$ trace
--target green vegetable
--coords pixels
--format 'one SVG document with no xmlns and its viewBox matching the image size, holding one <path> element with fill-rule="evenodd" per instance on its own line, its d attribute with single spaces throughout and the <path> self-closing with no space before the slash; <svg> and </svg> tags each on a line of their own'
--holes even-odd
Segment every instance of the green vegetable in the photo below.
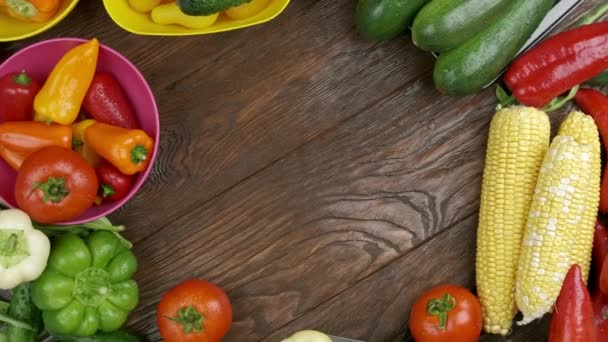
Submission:
<svg viewBox="0 0 608 342">
<path fill-rule="evenodd" d="M 252 0 L 177 0 L 177 4 L 183 13 L 193 16 L 205 16 L 213 14 L 224 11 L 232 7 L 240 6 L 241 4 L 250 2 Z"/>
<path fill-rule="evenodd" d="M 415 45 L 424 50 L 442 52 L 455 48 L 486 28 L 500 16 L 511 1 L 507 0 L 434 0 L 423 8 L 416 17 L 412 27 L 412 39 Z"/>
<path fill-rule="evenodd" d="M 553 5 L 553 0 L 513 0 L 501 17 L 482 31 L 458 47 L 439 56 L 434 69 L 434 79 L 436 87 L 441 91 L 449 95 L 466 95 L 474 93 L 491 83 L 513 59 L 541 22 Z"/>
<path fill-rule="evenodd" d="M 39 314 L 38 310 L 32 305 L 30 293 L 31 293 L 31 288 L 29 283 L 25 283 L 13 289 L 11 299 L 8 315 L 11 319 L 16 320 L 9 324 L 6 334 L 8 341 L 15 342 L 37 342 L 38 331 L 37 326 Z"/>
<path fill-rule="evenodd" d="M 394 38 L 403 33 L 412 22 L 418 11 L 430 0 L 359 0 L 356 7 L 355 18 L 358 31 L 365 38 L 371 40 L 389 40 Z"/>
<path fill-rule="evenodd" d="M 126 331 L 122 331 L 118 331 L 110 333 L 99 333 L 92 336 L 86 337 L 79 337 L 71 336 L 61 337 L 57 337 L 58 342 L 143 342 L 148 341 L 142 337 L 131 334 Z"/>
<path fill-rule="evenodd" d="M 129 313 L 138 305 L 138 286 L 132 278 L 137 268 L 137 262 L 133 253 L 121 244 L 120 240 L 110 231 L 95 231 L 84 239 L 72 233 L 63 234 L 53 242 L 47 268 L 33 284 L 32 295 L 33 302 L 42 312 L 42 316 L 45 327 L 51 334 L 77 336 L 93 336 L 97 331 L 110 332 L 118 330 L 125 322 Z"/>
</svg>

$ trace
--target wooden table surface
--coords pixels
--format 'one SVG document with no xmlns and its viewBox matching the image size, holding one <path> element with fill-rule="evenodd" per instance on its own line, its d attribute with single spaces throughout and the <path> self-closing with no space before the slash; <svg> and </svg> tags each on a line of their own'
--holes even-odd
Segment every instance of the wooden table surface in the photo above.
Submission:
<svg viewBox="0 0 608 342">
<path fill-rule="evenodd" d="M 225 341 L 278 341 L 299 329 L 318 329 L 328 333 L 368 341 L 411 341 L 407 326 L 409 310 L 416 297 L 430 287 L 446 281 L 474 288 L 475 237 L 486 137 L 496 101 L 492 89 L 464 98 L 449 98 L 435 91 L 432 80 L 433 56 L 414 48 L 408 35 L 387 43 L 367 42 L 358 37 L 353 20 L 354 0 L 294 0 L 283 14 L 271 22 L 251 28 L 219 34 L 180 38 L 136 36 L 120 29 L 110 19 L 99 1 L 81 1 L 72 14 L 52 30 L 28 40 L 0 45 L 0 60 L 36 41 L 57 37 L 98 37 L 101 42 L 121 52 L 139 67 L 155 93 L 161 115 L 160 155 L 145 187 L 111 220 L 128 226 L 126 237 L 134 243 L 140 266 L 137 277 L 141 290 L 140 304 L 129 320 L 129 327 L 159 342 L 154 310 L 164 292 L 189 277 L 205 278 L 226 289 L 234 308 L 234 323 Z M 543 341 L 547 328 L 548 319 L 515 330 L 512 341 Z M 588 0 L 561 27 L 565 27 L 600 0 Z M 554 128 L 564 113 L 554 113 Z M 501 341 L 505 339 L 485 336 L 483 341 Z"/>
</svg>

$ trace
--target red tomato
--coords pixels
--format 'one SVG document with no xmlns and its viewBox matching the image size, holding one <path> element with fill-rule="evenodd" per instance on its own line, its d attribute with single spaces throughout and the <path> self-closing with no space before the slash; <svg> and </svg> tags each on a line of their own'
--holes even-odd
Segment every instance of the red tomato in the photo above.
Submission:
<svg viewBox="0 0 608 342">
<path fill-rule="evenodd" d="M 94 169 L 78 154 L 72 150 L 60 147 L 53 146 L 44 148 L 30 155 L 23 163 L 19 170 L 15 186 L 15 196 L 18 206 L 27 213 L 36 221 L 49 224 L 74 219 L 91 207 L 95 199 L 98 187 L 98 181 Z"/>
<path fill-rule="evenodd" d="M 478 341 L 482 327 L 482 315 L 480 303 L 476 297 L 467 289 L 456 285 L 443 285 L 432 288 L 425 293 L 414 303 L 410 316 L 410 330 L 416 342 L 473 342 Z"/>
<path fill-rule="evenodd" d="M 224 291 L 215 285 L 207 281 L 195 279 L 191 279 L 179 284 L 164 295 L 157 309 L 157 320 L 160 333 L 165 342 L 219 342 L 227 333 L 232 323 L 232 308 L 228 297 Z"/>
<path fill-rule="evenodd" d="M 129 192 L 133 186 L 135 175 L 126 175 L 122 173 L 115 167 L 105 160 L 102 160 L 96 170 L 96 171 L 100 186 L 100 195 L 104 201 L 117 201 L 125 197 Z"/>
</svg>

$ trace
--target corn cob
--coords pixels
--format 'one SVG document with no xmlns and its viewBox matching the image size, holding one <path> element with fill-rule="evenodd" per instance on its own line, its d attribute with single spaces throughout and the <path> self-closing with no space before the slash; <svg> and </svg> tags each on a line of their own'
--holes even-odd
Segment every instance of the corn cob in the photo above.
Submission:
<svg viewBox="0 0 608 342">
<path fill-rule="evenodd" d="M 592 144 L 581 144 L 570 136 L 557 136 L 553 141 L 543 161 L 539 174 L 524 235 L 516 280 L 516 300 L 518 308 L 523 312 L 523 319 L 518 324 L 526 324 L 550 312 L 560 291 L 564 278 L 569 268 L 574 262 L 573 246 L 577 240 L 577 235 L 582 227 L 582 221 L 588 210 L 598 210 L 588 206 L 587 196 L 600 191 L 593 188 L 597 182 L 591 179 L 594 173 L 593 166 L 593 156 L 595 149 Z"/>
<path fill-rule="evenodd" d="M 544 112 L 531 108 L 517 106 L 503 109 L 496 113 L 491 122 L 486 157 L 486 162 L 483 178 L 477 239 L 476 274 L 477 291 L 482 305 L 484 321 L 484 328 L 487 332 L 505 335 L 510 331 L 513 319 L 517 312 L 515 301 L 515 278 L 523 233 L 540 165 L 549 145 L 550 137 L 550 123 L 548 117 Z"/>
<path fill-rule="evenodd" d="M 570 113 L 559 129 L 558 135 L 563 136 L 572 136 L 578 143 L 591 145 L 593 149 L 592 162 L 592 175 L 590 179 L 596 183 L 590 184 L 590 189 L 597 189 L 597 193 L 591 192 L 585 197 L 587 202 L 586 205 L 589 209 L 585 211 L 585 215 L 581 217 L 580 229 L 578 231 L 576 237 L 576 242 L 573 246 L 573 262 L 581 266 L 583 279 L 586 283 L 588 278 L 592 252 L 594 231 L 599 203 L 599 192 L 601 180 L 601 147 L 598 129 L 592 117 L 581 112 L 574 112 Z"/>
</svg>

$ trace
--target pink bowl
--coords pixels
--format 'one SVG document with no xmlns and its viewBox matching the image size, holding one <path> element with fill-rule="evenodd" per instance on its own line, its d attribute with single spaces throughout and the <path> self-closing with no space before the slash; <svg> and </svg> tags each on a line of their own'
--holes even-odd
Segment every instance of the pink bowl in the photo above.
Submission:
<svg viewBox="0 0 608 342">
<path fill-rule="evenodd" d="M 144 172 L 137 174 L 134 185 L 128 195 L 120 201 L 104 203 L 98 206 L 94 206 L 77 218 L 68 222 L 56 223 L 62 225 L 70 225 L 88 222 L 113 213 L 133 197 L 144 183 L 151 171 L 157 155 L 159 139 L 159 115 L 153 93 L 142 75 L 135 66 L 120 54 L 106 46 L 100 44 L 97 70 L 101 72 L 110 72 L 119 82 L 125 91 L 136 113 L 142 129 L 154 138 L 155 143 L 149 166 Z M 60 38 L 40 42 L 20 50 L 0 65 L 0 77 L 9 73 L 25 70 L 34 78 L 41 82 L 46 79 L 57 62 L 68 50 L 88 40 L 73 38 Z M 0 159 L 0 200 L 12 208 L 17 208 L 14 193 L 14 186 L 17 174 L 7 163 Z"/>
</svg>

